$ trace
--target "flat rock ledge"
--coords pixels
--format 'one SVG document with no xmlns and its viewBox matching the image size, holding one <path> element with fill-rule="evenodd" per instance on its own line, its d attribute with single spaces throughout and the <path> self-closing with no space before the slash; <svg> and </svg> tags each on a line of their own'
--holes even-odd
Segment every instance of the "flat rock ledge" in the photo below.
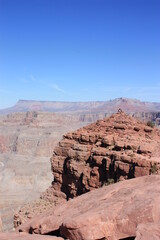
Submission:
<svg viewBox="0 0 160 240">
<path fill-rule="evenodd" d="M 118 183 L 100 188 L 80 196 L 65 203 L 55 209 L 45 212 L 19 227 L 18 231 L 23 232 L 35 234 L 50 234 L 72 240 L 111 240 L 134 239 L 138 240 L 155 239 L 160 239 L 160 232 L 158 228 L 160 221 L 160 175 L 150 175 L 120 182 Z M 155 231 L 151 230 L 155 229 Z"/>
</svg>

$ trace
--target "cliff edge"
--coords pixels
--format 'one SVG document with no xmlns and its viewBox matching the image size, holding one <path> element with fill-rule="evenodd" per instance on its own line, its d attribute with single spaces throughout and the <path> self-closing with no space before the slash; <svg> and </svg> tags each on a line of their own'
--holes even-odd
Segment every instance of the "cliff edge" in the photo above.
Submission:
<svg viewBox="0 0 160 240">
<path fill-rule="evenodd" d="M 55 149 L 51 160 L 52 170 L 54 177 L 54 179 L 52 187 L 56 190 L 63 191 L 69 199 L 105 185 L 123 180 L 152 174 L 158 174 L 160 171 L 160 131 L 155 128 L 149 127 L 145 124 L 127 115 L 120 109 L 118 112 L 110 117 L 96 122 L 85 127 L 81 128 L 76 131 L 66 134 Z"/>
</svg>

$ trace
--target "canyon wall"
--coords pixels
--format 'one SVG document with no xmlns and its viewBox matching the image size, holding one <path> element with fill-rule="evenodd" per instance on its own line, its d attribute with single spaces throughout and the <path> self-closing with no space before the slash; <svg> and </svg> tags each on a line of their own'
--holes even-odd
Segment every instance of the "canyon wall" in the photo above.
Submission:
<svg viewBox="0 0 160 240">
<path fill-rule="evenodd" d="M 50 162 L 49 160 L 54 148 L 64 133 L 74 130 L 88 123 L 84 121 L 79 121 L 76 117 L 69 115 L 50 113 L 46 113 L 28 112 L 26 113 L 17 113 L 0 116 L 0 197 L 0 213 L 3 223 L 3 230 L 12 229 L 13 227 L 13 216 L 16 209 L 21 207 L 26 203 L 38 198 L 43 191 L 51 185 L 52 177 Z"/>
<path fill-rule="evenodd" d="M 62 139 L 62 135 L 86 125 L 109 116 L 119 108 L 125 109 L 128 114 L 144 121 L 144 122 L 153 121 L 157 127 L 160 123 L 160 115 L 158 103 L 144 103 L 137 100 L 125 99 L 121 98 L 105 102 L 74 103 L 50 102 L 20 101 L 14 108 L 6 109 L 5 115 L 0 115 L 0 189 L 1 198 L 0 201 L 0 214 L 2 217 L 4 230 L 12 227 L 12 217 L 16 208 L 22 206 L 23 204 L 35 199 L 52 183 L 52 175 L 50 171 L 50 164 L 49 159 L 53 152 L 53 150 L 57 143 Z M 95 180 L 100 175 L 102 178 L 98 163 L 94 167 L 93 173 Z M 99 161 L 94 159 L 100 159 L 104 155 L 98 155 L 97 158 L 95 152 L 92 161 Z M 85 154 L 81 149 L 72 149 L 73 151 L 77 151 L 78 154 Z M 95 186 L 99 186 L 106 183 L 102 180 Z M 73 138 L 72 141 L 77 141 L 77 144 L 81 143 L 81 139 L 77 140 Z M 8 112 L 19 111 L 23 111 L 20 113 L 14 113 L 8 114 Z M 64 138 L 62 141 L 62 147 L 68 137 Z M 57 155 L 60 154 L 61 146 L 55 149 L 59 149 Z M 43 112 L 44 109 L 51 112 Z M 82 189 L 77 191 L 84 191 L 83 186 Z M 55 169 L 55 179 L 57 174 Z M 115 177 L 111 174 L 110 178 Z M 28 110 L 32 110 L 32 112 L 28 112 Z M 40 109 L 40 112 L 35 111 Z M 2 114 L 5 111 L 0 111 Z M 91 164 L 89 161 L 87 164 Z M 89 172 L 85 174 L 90 174 Z"/>
<path fill-rule="evenodd" d="M 64 192 L 68 198 L 72 198 L 76 196 L 89 191 L 95 188 L 98 188 L 105 184 L 109 184 L 111 181 L 115 182 L 126 179 L 147 175 L 154 173 L 160 173 L 160 133 L 158 129 L 149 127 L 145 124 L 125 114 L 125 113 L 121 111 L 104 120 L 99 120 L 95 123 L 91 124 L 76 131 L 64 135 L 63 140 L 60 141 L 58 145 L 54 150 L 53 156 L 51 160 L 52 169 L 54 177 L 53 188 Z"/>
</svg>

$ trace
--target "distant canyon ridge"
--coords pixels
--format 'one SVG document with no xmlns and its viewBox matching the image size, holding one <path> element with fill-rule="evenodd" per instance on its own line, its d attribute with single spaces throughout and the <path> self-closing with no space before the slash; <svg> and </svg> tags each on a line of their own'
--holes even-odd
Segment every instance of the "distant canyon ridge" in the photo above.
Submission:
<svg viewBox="0 0 160 240">
<path fill-rule="evenodd" d="M 159 112 L 160 110 L 160 103 L 154 102 L 143 102 L 139 100 L 135 99 L 123 98 L 119 98 L 115 99 L 106 101 L 98 101 L 78 102 L 74 102 L 52 101 L 46 101 L 24 100 L 20 100 L 13 106 L 12 107 L 1 110 L 0 109 L 0 114 L 3 114 L 17 112 L 37 111 L 48 112 L 78 112 L 109 113 L 113 113 L 117 111 L 117 108 L 122 108 L 122 110 L 128 113 L 141 112 Z"/>
<path fill-rule="evenodd" d="M 37 198 L 51 183 L 53 178 L 50 169 L 50 157 L 52 156 L 53 150 L 64 134 L 75 130 L 88 124 L 107 117 L 121 109 L 128 114 L 146 122 L 151 121 L 155 123 L 158 128 L 160 125 L 160 103 L 142 102 L 138 100 L 122 98 L 118 98 L 110 101 L 84 102 L 56 102 L 19 100 L 15 106 L 6 109 L 0 110 L 0 197 L 0 213 L 3 223 L 3 230 L 12 229 L 13 225 L 13 218 L 14 212 L 17 207 L 21 207 L 24 203 L 29 202 Z"/>
<path fill-rule="evenodd" d="M 20 100 L 13 106 L 9 108 L 3 109 L 0 110 L 0 115 L 22 112 L 46 112 L 63 113 L 68 115 L 80 122 L 93 122 L 99 119 L 109 116 L 114 113 L 120 108 L 125 112 L 141 120 L 146 121 L 153 121 L 155 124 L 160 125 L 160 103 L 156 102 L 143 102 L 139 100 L 135 99 L 123 98 L 117 98 L 117 99 L 106 101 L 98 101 L 78 102 L 74 102 L 52 101 L 46 101 L 24 100 Z"/>
</svg>

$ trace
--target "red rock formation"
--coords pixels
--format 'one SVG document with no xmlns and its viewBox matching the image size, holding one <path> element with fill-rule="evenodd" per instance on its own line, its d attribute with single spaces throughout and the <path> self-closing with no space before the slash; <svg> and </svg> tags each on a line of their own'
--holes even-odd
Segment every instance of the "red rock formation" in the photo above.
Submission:
<svg viewBox="0 0 160 240">
<path fill-rule="evenodd" d="M 97 122 L 89 125 L 78 130 L 64 135 L 63 139 L 54 150 L 53 156 L 51 160 L 52 169 L 54 177 L 53 188 L 56 190 L 62 191 L 66 194 L 68 198 L 72 198 L 76 196 L 102 186 L 103 184 L 108 184 L 113 181 L 116 182 L 120 180 L 132 178 L 152 174 L 156 174 L 160 172 L 160 132 L 158 129 L 149 127 L 143 123 L 133 118 L 128 116 L 120 110 L 118 113 Z"/>
<path fill-rule="evenodd" d="M 141 231 L 146 237 L 144 230 L 147 229 L 149 233 L 148 226 L 152 226 L 152 229 L 156 229 L 160 221 L 160 176 L 155 175 L 153 176 L 146 176 L 121 182 L 108 186 L 103 187 L 85 194 L 69 201 L 66 203 L 56 208 L 36 217 L 29 222 L 19 227 L 19 231 L 40 234 L 47 234 L 52 232 L 53 235 L 58 235 L 71 240 L 91 240 L 106 239 L 110 240 L 117 239 L 133 239 L 137 236 L 136 240 L 145 239 L 145 240 L 149 238 L 141 238 Z M 152 237 L 148 239 L 160 239 Z M 150 233 L 150 236 L 155 235 Z M 159 234 L 159 231 L 155 232 Z"/>
</svg>

